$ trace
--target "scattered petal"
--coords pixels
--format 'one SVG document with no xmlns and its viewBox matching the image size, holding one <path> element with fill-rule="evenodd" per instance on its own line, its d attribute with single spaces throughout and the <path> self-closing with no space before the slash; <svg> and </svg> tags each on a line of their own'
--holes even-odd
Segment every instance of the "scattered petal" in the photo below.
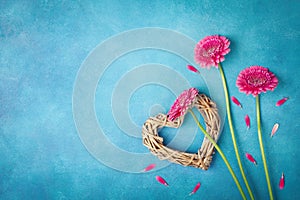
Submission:
<svg viewBox="0 0 300 200">
<path fill-rule="evenodd" d="M 257 165 L 257 162 L 256 161 L 251 154 L 247 153 L 245 154 L 248 160 L 256 165 Z"/>
<path fill-rule="evenodd" d="M 233 103 L 234 103 L 241 108 L 242 108 L 242 106 L 238 99 L 233 96 L 232 95 L 231 99 Z"/>
<path fill-rule="evenodd" d="M 285 177 L 283 172 L 279 182 L 279 188 L 282 190 L 284 188 L 285 184 Z"/>
<path fill-rule="evenodd" d="M 288 99 L 288 97 L 285 97 L 277 101 L 276 106 L 280 106 L 284 104 Z"/>
<path fill-rule="evenodd" d="M 144 172 L 150 171 L 150 170 L 154 169 L 156 165 L 155 164 L 151 164 L 147 166 L 143 171 Z"/>
<path fill-rule="evenodd" d="M 199 70 L 194 67 L 195 66 L 190 65 L 187 65 L 187 69 L 188 69 L 193 72 L 197 73 L 201 73 L 198 71 Z"/>
<path fill-rule="evenodd" d="M 192 195 L 195 194 L 200 187 L 201 186 L 200 182 L 198 183 L 197 184 L 194 188 L 193 191 L 188 195 Z"/>
<path fill-rule="evenodd" d="M 246 115 L 245 118 L 245 122 L 248 129 L 250 128 L 250 119 L 248 115 Z"/>
<path fill-rule="evenodd" d="M 272 138 L 273 136 L 277 131 L 279 126 L 279 124 L 278 123 L 275 123 L 272 129 L 271 136 Z"/>
<path fill-rule="evenodd" d="M 160 183 L 166 186 L 169 186 L 167 182 L 160 176 L 156 176 L 156 180 Z"/>
</svg>

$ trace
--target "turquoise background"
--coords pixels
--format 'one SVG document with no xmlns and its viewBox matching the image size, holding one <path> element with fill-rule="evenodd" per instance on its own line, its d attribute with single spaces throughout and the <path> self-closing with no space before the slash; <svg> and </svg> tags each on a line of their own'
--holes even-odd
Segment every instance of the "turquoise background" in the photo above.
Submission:
<svg viewBox="0 0 300 200">
<path fill-rule="evenodd" d="M 241 199 L 233 181 L 220 156 L 216 154 L 208 171 L 172 164 L 159 170 L 146 173 L 127 173 L 113 169 L 101 163 L 90 154 L 81 141 L 73 119 L 72 104 L 73 87 L 81 64 L 93 49 L 102 42 L 115 35 L 133 29 L 148 27 L 159 27 L 177 31 L 197 41 L 208 35 L 219 34 L 229 37 L 231 50 L 223 64 L 231 94 L 237 97 L 243 104 L 243 110 L 233 105 L 232 109 L 239 148 L 242 156 L 245 152 L 250 152 L 257 160 L 259 166 L 255 166 L 243 157 L 243 163 L 248 178 L 257 199 L 267 199 L 268 195 L 256 132 L 255 113 L 255 102 L 253 96 L 247 96 L 239 92 L 235 85 L 236 77 L 242 69 L 251 65 L 261 65 L 269 68 L 279 78 L 279 85 L 274 91 L 261 95 L 262 119 L 262 130 L 271 181 L 276 199 L 300 199 L 299 172 L 299 114 L 299 17 L 300 1 L 128 1 L 110 1 L 33 1 L 1 1 L 0 6 L 0 179 L 0 199 Z M 131 99 L 129 112 L 134 122 L 140 126 L 149 115 L 148 111 L 153 104 L 161 104 L 166 112 L 176 97 L 168 89 L 150 85 L 135 92 Z M 167 64 L 171 68 L 183 74 L 193 86 L 207 93 L 206 85 L 198 76 L 185 70 L 186 63 L 175 56 L 159 52 L 142 50 L 136 56 L 128 59 L 127 65 L 134 67 L 136 59 L 145 63 L 155 62 Z M 111 116 L 109 101 L 105 111 L 101 113 L 101 103 L 95 106 L 96 112 L 102 116 L 99 120 L 106 125 L 106 133 L 112 142 L 130 152 L 147 152 L 140 138 L 122 137 L 122 130 L 113 122 L 104 116 Z M 219 143 L 240 178 L 227 122 L 226 121 Z M 131 70 L 130 67 L 122 70 L 108 71 L 105 75 L 106 81 L 98 84 L 108 84 L 103 90 L 104 94 L 108 94 L 115 84 L 114 77 Z M 170 187 L 165 187 L 154 180 L 157 174 L 168 180 Z M 279 179 L 283 171 L 286 177 L 286 186 L 283 191 L 278 188 Z M 275 121 L 280 124 L 279 130 L 271 140 L 269 135 Z M 202 186 L 194 196 L 187 196 L 198 181 Z M 282 107 L 275 107 L 276 101 L 286 96 L 290 98 Z M 251 119 L 251 128 L 247 132 L 244 122 L 244 117 L 247 113 Z M 149 91 L 155 97 L 155 101 L 148 98 Z M 191 118 L 187 116 L 187 123 L 193 124 Z M 192 144 L 192 152 L 197 144 Z M 112 160 L 118 161 L 117 155 Z M 102 94 L 98 91 L 96 98 Z"/>
</svg>

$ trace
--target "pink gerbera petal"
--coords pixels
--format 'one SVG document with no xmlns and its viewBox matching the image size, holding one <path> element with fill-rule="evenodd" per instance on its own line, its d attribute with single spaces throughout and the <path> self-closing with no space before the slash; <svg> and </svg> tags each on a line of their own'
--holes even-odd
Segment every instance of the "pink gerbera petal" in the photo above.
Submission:
<svg viewBox="0 0 300 200">
<path fill-rule="evenodd" d="M 279 184 L 279 188 L 282 190 L 284 188 L 285 184 L 285 177 L 283 171 L 282 174 L 280 178 Z"/>
<path fill-rule="evenodd" d="M 146 172 L 151 170 L 155 168 L 156 165 L 155 164 L 151 164 L 149 165 L 145 168 L 144 168 L 143 172 Z"/>
<path fill-rule="evenodd" d="M 238 99 L 236 97 L 232 96 L 231 95 L 231 99 L 233 103 L 234 103 L 241 108 L 242 108 L 242 106 Z"/>
<path fill-rule="evenodd" d="M 165 179 L 160 176 L 156 176 L 156 180 L 160 183 L 166 186 L 170 186 L 169 185 L 165 180 Z"/>
<path fill-rule="evenodd" d="M 230 45 L 230 41 L 225 37 L 223 36 L 216 35 L 212 36 L 208 36 L 199 41 L 196 46 L 194 52 L 195 61 L 203 67 L 211 68 L 209 67 L 212 66 L 218 67 L 218 63 L 219 63 L 225 60 L 224 56 L 230 52 L 229 45 Z"/>
<path fill-rule="evenodd" d="M 198 93 L 198 90 L 195 88 L 190 88 L 190 89 L 183 91 L 178 97 L 175 101 L 168 113 L 168 119 L 172 121 L 181 116 L 185 115 L 186 112 L 190 107 L 195 99 Z"/>
<path fill-rule="evenodd" d="M 280 106 L 285 103 L 288 99 L 288 97 L 285 97 L 281 99 L 276 102 L 276 106 Z"/>
<path fill-rule="evenodd" d="M 202 183 L 198 182 L 192 191 L 189 195 L 191 195 L 195 194 L 198 190 L 200 188 L 201 184 Z"/>
<path fill-rule="evenodd" d="M 251 154 L 247 153 L 246 154 L 245 153 L 246 157 L 248 160 L 256 165 L 257 165 L 257 163 L 253 156 Z"/>
<path fill-rule="evenodd" d="M 271 137 L 275 136 L 274 135 L 277 131 L 279 127 L 279 124 L 277 123 L 275 123 L 272 129 L 271 133 Z"/>
<path fill-rule="evenodd" d="M 278 80 L 276 76 L 266 68 L 261 66 L 251 66 L 241 71 L 237 78 L 236 84 L 240 91 L 241 92 L 248 94 L 246 95 L 251 94 L 255 97 L 256 96 L 262 92 L 265 92 L 269 90 L 273 91 L 277 86 L 278 84 Z"/>
<path fill-rule="evenodd" d="M 246 115 L 244 119 L 245 119 L 245 122 L 248 130 L 250 127 L 250 119 L 249 115 Z"/>
<path fill-rule="evenodd" d="M 198 71 L 198 69 L 191 65 L 187 65 L 187 69 L 188 69 L 193 72 L 197 73 L 201 73 Z"/>
</svg>

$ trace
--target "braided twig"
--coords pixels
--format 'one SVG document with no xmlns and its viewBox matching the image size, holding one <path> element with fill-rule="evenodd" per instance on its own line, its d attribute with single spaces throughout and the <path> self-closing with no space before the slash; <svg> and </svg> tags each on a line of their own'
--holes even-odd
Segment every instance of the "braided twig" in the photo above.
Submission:
<svg viewBox="0 0 300 200">
<path fill-rule="evenodd" d="M 197 153 L 187 153 L 172 149 L 168 147 L 163 144 L 163 138 L 158 135 L 158 130 L 165 127 L 179 128 L 182 124 L 185 116 L 182 116 L 173 121 L 169 121 L 167 115 L 163 114 L 158 114 L 157 116 L 147 119 L 142 128 L 143 143 L 150 151 L 153 154 L 162 160 L 168 160 L 172 162 L 186 166 L 191 166 L 205 170 L 209 168 L 214 152 L 214 147 L 212 143 L 205 137 L 204 138 L 202 144 Z M 196 107 L 201 114 L 204 119 L 207 133 L 216 141 L 218 140 L 220 133 L 220 120 L 218 112 L 216 105 L 210 98 L 203 94 L 198 94 L 192 106 L 192 107 Z"/>
</svg>

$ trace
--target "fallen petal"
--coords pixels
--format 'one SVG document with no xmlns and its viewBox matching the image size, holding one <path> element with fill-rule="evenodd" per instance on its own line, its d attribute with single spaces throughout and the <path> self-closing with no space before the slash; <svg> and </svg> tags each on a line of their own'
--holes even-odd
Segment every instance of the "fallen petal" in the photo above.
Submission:
<svg viewBox="0 0 300 200">
<path fill-rule="evenodd" d="M 155 164 L 151 164 L 147 166 L 143 171 L 144 172 L 150 171 L 150 170 L 154 169 L 156 165 Z"/>
<path fill-rule="evenodd" d="M 282 190 L 284 188 L 285 184 L 285 177 L 283 172 L 279 182 L 279 188 Z"/>
<path fill-rule="evenodd" d="M 197 192 L 198 188 L 199 189 L 201 185 L 200 183 L 196 183 L 198 184 L 194 187 L 193 191 L 188 195 L 192 195 Z"/>
<path fill-rule="evenodd" d="M 288 97 L 284 97 L 284 98 L 278 101 L 277 100 L 276 106 L 280 106 L 285 103 L 288 99 Z"/>
<path fill-rule="evenodd" d="M 188 69 L 193 72 L 197 73 L 201 73 L 198 71 L 199 70 L 194 67 L 195 66 L 190 65 L 187 65 L 187 69 Z"/>
<path fill-rule="evenodd" d="M 256 161 L 251 154 L 247 153 L 245 154 L 248 160 L 256 165 L 257 165 L 257 162 Z"/>
<path fill-rule="evenodd" d="M 160 176 L 156 176 L 156 180 L 160 183 L 166 186 L 169 186 L 167 182 Z"/>
<path fill-rule="evenodd" d="M 277 123 L 275 123 L 272 129 L 271 136 L 272 138 L 273 136 L 277 131 L 279 127 L 279 124 Z"/>
<path fill-rule="evenodd" d="M 246 115 L 245 118 L 245 122 L 248 129 L 250 128 L 250 119 L 248 115 Z"/>
<path fill-rule="evenodd" d="M 233 96 L 231 96 L 231 99 L 233 103 L 234 103 L 241 108 L 242 108 L 242 106 L 238 99 Z"/>
</svg>

